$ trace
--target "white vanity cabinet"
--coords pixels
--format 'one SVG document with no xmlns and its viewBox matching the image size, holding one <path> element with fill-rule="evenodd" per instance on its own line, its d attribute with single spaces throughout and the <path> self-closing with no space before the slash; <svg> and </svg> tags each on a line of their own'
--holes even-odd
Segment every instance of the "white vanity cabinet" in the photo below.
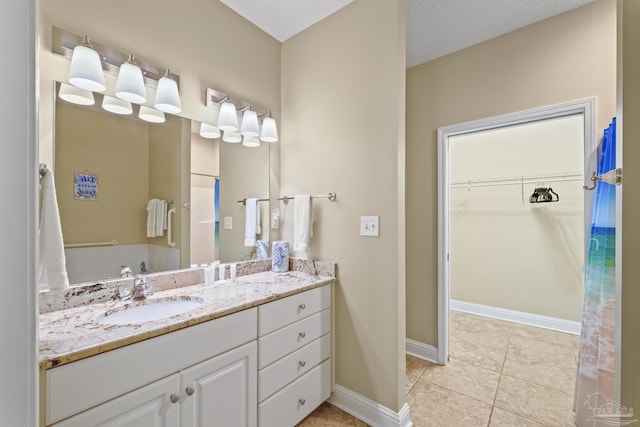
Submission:
<svg viewBox="0 0 640 427">
<path fill-rule="evenodd" d="M 45 400 L 44 417 L 47 425 L 60 427 L 117 426 L 144 427 L 148 426 L 179 427 L 222 426 L 256 427 L 257 385 L 256 371 L 257 361 L 257 345 L 256 340 L 257 308 L 252 308 L 84 359 L 46 371 L 44 382 Z"/>
<path fill-rule="evenodd" d="M 329 397 L 332 389 L 331 360 L 331 285 L 326 285 L 258 307 L 258 422 L 260 427 L 274 427 L 293 426 L 304 418 Z"/>
</svg>

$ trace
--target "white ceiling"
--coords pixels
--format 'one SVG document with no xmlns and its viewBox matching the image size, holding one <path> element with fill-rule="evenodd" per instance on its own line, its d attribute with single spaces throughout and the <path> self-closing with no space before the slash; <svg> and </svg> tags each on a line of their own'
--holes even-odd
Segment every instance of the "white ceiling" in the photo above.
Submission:
<svg viewBox="0 0 640 427">
<path fill-rule="evenodd" d="M 587 4 L 596 0 L 407 0 L 407 67 L 411 67 L 465 48 Z M 282 42 L 349 4 L 352 0 L 219 0 L 273 37 Z"/>
</svg>

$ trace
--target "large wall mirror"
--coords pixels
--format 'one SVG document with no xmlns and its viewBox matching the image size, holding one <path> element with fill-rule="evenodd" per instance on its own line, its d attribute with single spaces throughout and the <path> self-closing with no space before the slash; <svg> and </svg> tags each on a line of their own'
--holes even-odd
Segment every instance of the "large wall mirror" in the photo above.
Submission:
<svg viewBox="0 0 640 427">
<path fill-rule="evenodd" d="M 205 139 L 199 135 L 199 124 L 183 117 L 167 115 L 165 123 L 150 123 L 140 120 L 135 112 L 127 117 L 110 113 L 101 108 L 101 95 L 96 94 L 96 105 L 86 107 L 68 103 L 56 97 L 54 128 L 54 174 L 63 234 L 68 275 L 72 285 L 119 277 L 121 266 L 127 265 L 134 271 L 157 272 L 210 263 L 216 260 L 224 262 L 255 258 L 255 247 L 244 247 L 245 208 L 241 200 L 252 197 L 269 199 L 269 144 L 253 148 L 224 142 L 220 139 Z M 176 209 L 159 232 L 150 229 L 149 212 L 151 199 L 165 201 L 168 209 Z M 78 197 L 77 180 L 87 176 L 97 178 L 96 198 Z M 269 207 L 266 201 L 260 203 L 262 223 L 260 239 L 269 240 Z M 56 94 L 60 83 L 56 83 Z"/>
</svg>

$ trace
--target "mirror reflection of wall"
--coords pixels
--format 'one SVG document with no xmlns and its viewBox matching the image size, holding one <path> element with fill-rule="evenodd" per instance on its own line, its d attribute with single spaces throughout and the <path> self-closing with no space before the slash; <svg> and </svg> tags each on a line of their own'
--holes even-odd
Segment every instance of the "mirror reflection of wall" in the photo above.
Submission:
<svg viewBox="0 0 640 427">
<path fill-rule="evenodd" d="M 190 247 L 190 264 L 207 264 L 220 259 L 219 232 L 219 217 L 220 209 L 219 200 L 220 182 L 219 177 L 220 139 L 205 139 L 199 135 L 197 123 L 192 124 L 191 145 L 191 188 L 190 211 L 191 224 Z"/>
<path fill-rule="evenodd" d="M 184 127 L 190 127 L 190 121 L 169 114 L 165 123 L 152 124 L 133 118 L 119 116 L 94 108 L 80 107 L 57 99 L 55 122 L 55 180 L 64 240 L 68 274 L 71 284 L 118 277 L 121 265 L 127 265 L 135 271 L 161 271 L 181 268 L 182 235 L 180 209 L 172 221 L 172 239 L 178 243 L 170 248 L 167 238 L 168 229 L 162 229 L 162 236 L 148 237 L 147 205 L 150 199 L 167 200 L 169 207 L 181 204 L 186 197 L 182 194 L 180 183 L 182 148 L 190 142 L 184 138 Z M 98 177 L 98 191 L 96 200 L 82 200 L 75 197 L 74 174 L 85 172 Z M 117 245 L 108 245 L 113 241 L 117 241 Z"/>
</svg>

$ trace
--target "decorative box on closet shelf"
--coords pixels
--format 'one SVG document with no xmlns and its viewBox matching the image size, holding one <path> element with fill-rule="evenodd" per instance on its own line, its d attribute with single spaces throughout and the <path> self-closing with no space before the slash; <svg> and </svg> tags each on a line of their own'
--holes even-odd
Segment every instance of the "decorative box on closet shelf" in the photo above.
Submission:
<svg viewBox="0 0 640 427">
<path fill-rule="evenodd" d="M 309 414 L 330 396 L 332 390 L 331 359 L 332 352 L 331 327 L 331 284 L 311 290 L 260 306 L 258 312 L 258 422 L 260 427 L 272 427 L 293 426 Z"/>
</svg>

